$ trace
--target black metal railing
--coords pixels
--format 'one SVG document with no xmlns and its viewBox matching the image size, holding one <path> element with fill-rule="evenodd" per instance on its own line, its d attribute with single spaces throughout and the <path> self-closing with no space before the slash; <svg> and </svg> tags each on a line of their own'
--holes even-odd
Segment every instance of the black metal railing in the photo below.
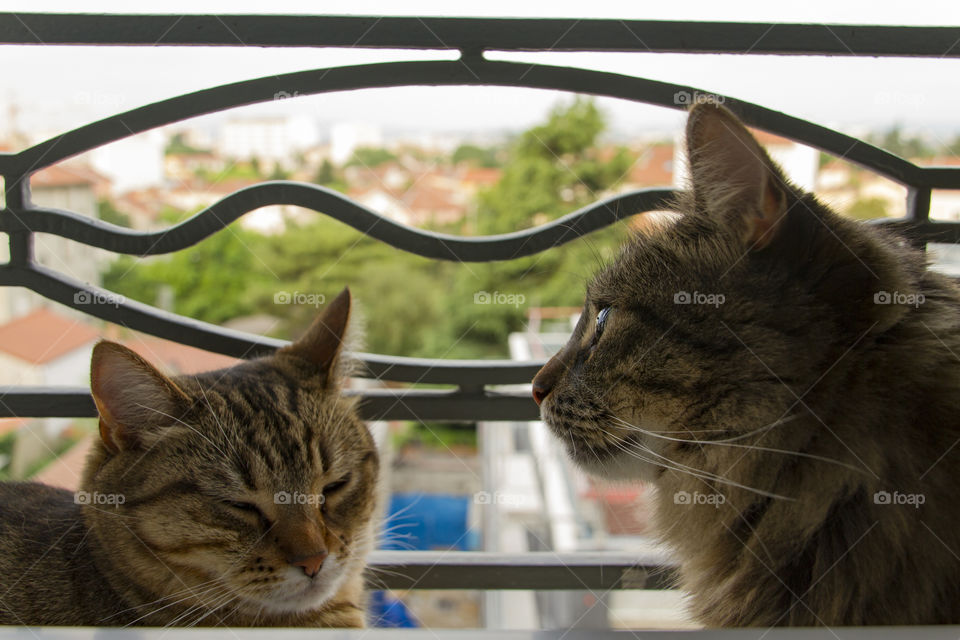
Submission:
<svg viewBox="0 0 960 640">
<path fill-rule="evenodd" d="M 117 253 L 141 256 L 171 253 L 196 244 L 253 209 L 272 204 L 298 205 L 327 215 L 398 249 L 434 259 L 470 262 L 508 260 L 546 251 L 629 216 L 667 207 L 671 189 L 643 189 L 602 201 L 535 229 L 489 237 L 459 237 L 418 230 L 391 221 L 332 190 L 303 183 L 271 180 L 233 193 L 185 221 L 158 232 L 137 232 L 70 212 L 37 206 L 30 199 L 30 175 L 69 157 L 154 128 L 230 108 L 273 100 L 277 94 L 302 96 L 357 89 L 417 85 L 490 85 L 561 90 L 617 98 L 675 109 L 687 108 L 678 95 L 708 92 L 698 88 L 588 69 L 489 60 L 485 51 L 601 51 L 853 56 L 960 57 L 960 28 L 742 23 L 712 23 L 588 20 L 331 17 L 327 16 L 87 15 L 0 13 L 0 44 L 66 45 L 331 47 L 458 50 L 459 60 L 387 62 L 290 73 L 218 86 L 136 108 L 78 128 L 17 152 L 0 154 L 0 171 L 5 183 L 6 206 L 0 213 L 0 230 L 9 235 L 10 261 L 0 266 L 0 285 L 25 287 L 49 299 L 132 329 L 234 357 L 250 357 L 274 351 L 282 341 L 228 330 L 132 301 L 123 301 L 36 262 L 33 251 L 34 233 L 48 233 Z M 477 420 L 536 420 L 539 412 L 527 393 L 496 391 L 495 386 L 530 382 L 541 362 L 433 360 L 358 354 L 365 366 L 360 376 L 395 382 L 445 384 L 454 390 L 365 390 L 362 410 L 366 419 Z M 504 556 L 389 554 L 379 559 L 388 586 L 477 588 L 476 575 L 484 574 L 483 588 L 638 588 L 664 584 L 655 562 L 618 557 L 547 555 Z M 906 218 L 879 221 L 903 229 L 918 243 L 960 241 L 960 223 L 929 220 L 931 189 L 960 189 L 960 168 L 922 167 L 843 133 L 711 91 L 748 124 L 836 155 L 907 187 Z M 88 389 L 3 387 L 0 414 L 28 417 L 80 417 L 96 415 Z"/>
</svg>

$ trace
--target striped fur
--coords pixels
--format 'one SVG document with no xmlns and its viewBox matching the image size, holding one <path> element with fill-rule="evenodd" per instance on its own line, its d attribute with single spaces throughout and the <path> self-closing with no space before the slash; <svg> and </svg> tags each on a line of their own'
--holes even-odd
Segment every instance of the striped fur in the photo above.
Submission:
<svg viewBox="0 0 960 640">
<path fill-rule="evenodd" d="M 36 484 L 0 485 L 0 532 L 0 622 L 8 624 L 306 626 L 363 626 L 365 602 L 362 577 L 373 536 L 373 519 L 377 504 L 378 455 L 373 439 L 356 412 L 354 402 L 339 393 L 343 362 L 339 351 L 349 312 L 348 292 L 331 304 L 303 339 L 274 355 L 201 375 L 167 378 L 120 345 L 101 343 L 94 352 L 93 389 L 101 415 L 101 437 L 88 458 L 81 489 L 91 495 L 124 497 L 121 504 L 75 504 L 73 494 Z M 296 561 L 321 550 L 328 555 L 314 578 Z"/>
<path fill-rule="evenodd" d="M 691 111 L 687 136 L 693 186 L 678 204 L 685 213 L 671 226 L 638 237 L 588 285 L 586 308 L 570 342 L 540 371 L 533 385 L 545 419 L 579 466 L 600 476 L 644 480 L 657 486 L 656 530 L 680 562 L 680 586 L 689 592 L 691 616 L 708 626 L 779 625 L 960 624 L 960 508 L 956 499 L 960 428 L 960 292 L 952 280 L 928 270 L 923 255 L 893 234 L 840 217 L 788 181 L 744 127 L 725 109 L 705 104 Z M 609 307 L 601 332 L 596 317 Z M 886 304 L 883 293 L 901 297 Z"/>
</svg>

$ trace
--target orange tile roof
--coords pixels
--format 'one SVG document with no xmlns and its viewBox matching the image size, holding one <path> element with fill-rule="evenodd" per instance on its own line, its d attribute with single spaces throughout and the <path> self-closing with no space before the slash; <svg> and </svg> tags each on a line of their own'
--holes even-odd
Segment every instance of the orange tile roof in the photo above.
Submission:
<svg viewBox="0 0 960 640">
<path fill-rule="evenodd" d="M 465 170 L 462 181 L 468 184 L 476 184 L 482 186 L 490 186 L 494 184 L 500 179 L 503 170 L 496 168 L 476 167 L 472 167 Z"/>
<path fill-rule="evenodd" d="M 668 185 L 672 184 L 674 171 L 674 147 L 670 144 L 659 144 L 645 148 L 631 168 L 628 179 L 630 183 L 649 186 Z"/>
<path fill-rule="evenodd" d="M 914 163 L 920 166 L 934 167 L 939 166 L 960 166 L 960 157 L 956 156 L 945 156 L 937 156 L 913 159 Z"/>
<path fill-rule="evenodd" d="M 48 309 L 39 309 L 31 313 L 0 326 L 0 351 L 34 364 L 44 364 L 95 341 L 99 335 L 96 330 L 79 321 L 58 314 Z"/>
<path fill-rule="evenodd" d="M 27 424 L 29 420 L 25 418 L 17 417 L 11 417 L 7 418 L 0 418 L 0 436 L 16 431 Z"/>
<path fill-rule="evenodd" d="M 31 177 L 31 186 L 35 188 L 93 185 L 100 184 L 107 181 L 107 178 L 97 172 L 92 168 L 82 164 L 72 163 L 70 164 L 57 164 L 40 170 Z"/>
<path fill-rule="evenodd" d="M 763 130 L 753 128 L 749 128 L 750 131 L 759 143 L 764 146 L 773 145 L 792 145 L 797 144 L 795 141 Z"/>
<path fill-rule="evenodd" d="M 174 375 L 185 374 L 193 374 L 227 367 L 239 361 L 234 358 L 202 350 L 194 347 L 151 336 L 137 334 L 130 338 L 122 340 L 123 344 L 166 372 Z"/>
<path fill-rule="evenodd" d="M 47 466 L 31 479 L 52 486 L 75 491 L 79 488 L 80 478 L 89 452 L 96 436 L 92 435 L 79 442 Z"/>
</svg>

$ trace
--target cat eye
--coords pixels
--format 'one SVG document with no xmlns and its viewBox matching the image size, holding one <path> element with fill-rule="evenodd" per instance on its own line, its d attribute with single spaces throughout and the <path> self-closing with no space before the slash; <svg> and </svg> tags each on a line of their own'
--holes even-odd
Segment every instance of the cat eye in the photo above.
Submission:
<svg viewBox="0 0 960 640">
<path fill-rule="evenodd" d="M 336 492 L 346 486 L 350 480 L 350 476 L 349 474 L 340 480 L 330 483 L 324 486 L 323 490 L 323 494 L 325 495 Z"/>
<path fill-rule="evenodd" d="M 248 512 L 260 516 L 262 513 L 258 506 L 251 503 L 236 501 L 224 501 L 225 504 L 235 509 Z"/>
<path fill-rule="evenodd" d="M 594 336 L 594 342 L 600 339 L 604 330 L 606 322 L 610 312 L 610 307 L 605 307 L 599 311 L 596 320 L 596 326 Z"/>
</svg>

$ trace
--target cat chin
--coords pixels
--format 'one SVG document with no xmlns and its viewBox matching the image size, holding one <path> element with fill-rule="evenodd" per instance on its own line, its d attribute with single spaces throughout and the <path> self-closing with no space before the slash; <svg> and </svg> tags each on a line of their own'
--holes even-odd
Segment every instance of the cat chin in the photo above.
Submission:
<svg viewBox="0 0 960 640">
<path fill-rule="evenodd" d="M 334 556 L 329 556 L 319 574 L 313 579 L 306 578 L 302 570 L 291 567 L 287 567 L 286 580 L 275 589 L 269 598 L 259 599 L 251 602 L 266 614 L 278 615 L 301 614 L 318 609 L 337 593 L 348 574 Z"/>
<path fill-rule="evenodd" d="M 586 455 L 574 457 L 575 461 L 581 469 L 592 475 L 611 480 L 637 480 L 645 482 L 652 482 L 656 480 L 658 475 L 658 467 L 628 454 L 623 452 L 618 452 L 615 454 L 599 460 L 595 457 Z"/>
</svg>

